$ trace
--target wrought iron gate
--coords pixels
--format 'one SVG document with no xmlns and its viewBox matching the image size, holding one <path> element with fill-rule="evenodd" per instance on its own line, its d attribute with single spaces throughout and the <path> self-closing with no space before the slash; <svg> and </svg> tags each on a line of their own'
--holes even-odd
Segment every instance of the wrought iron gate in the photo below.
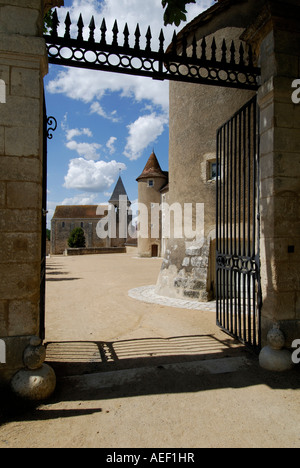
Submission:
<svg viewBox="0 0 300 468">
<path fill-rule="evenodd" d="M 256 350 L 260 350 L 261 340 L 261 297 L 260 274 L 259 239 L 259 112 L 256 96 L 248 103 L 217 131 L 217 166 L 218 170 L 216 187 L 217 211 L 216 242 L 217 246 L 216 265 L 217 324 L 225 331 Z"/>
</svg>

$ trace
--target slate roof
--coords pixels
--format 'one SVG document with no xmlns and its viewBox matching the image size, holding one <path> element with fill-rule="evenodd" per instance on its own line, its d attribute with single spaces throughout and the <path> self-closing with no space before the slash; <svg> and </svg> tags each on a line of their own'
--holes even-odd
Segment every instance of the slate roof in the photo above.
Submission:
<svg viewBox="0 0 300 468">
<path fill-rule="evenodd" d="M 118 180 L 112 195 L 109 201 L 109 203 L 114 204 L 115 202 L 119 202 L 119 197 L 122 196 L 126 196 L 129 203 L 129 199 L 125 188 L 122 180 L 121 175 Z"/>
<path fill-rule="evenodd" d="M 62 206 L 57 206 L 53 218 L 56 219 L 99 219 L 105 215 L 96 215 L 97 211 L 98 205 L 77 205 L 75 206 L 66 205 Z M 106 213 L 108 209 L 106 204 L 105 209 Z"/>
</svg>

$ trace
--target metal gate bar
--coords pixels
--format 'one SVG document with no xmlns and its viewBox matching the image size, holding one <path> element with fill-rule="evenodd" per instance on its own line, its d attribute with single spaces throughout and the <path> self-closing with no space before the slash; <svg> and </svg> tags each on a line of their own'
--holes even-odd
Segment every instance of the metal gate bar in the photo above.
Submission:
<svg viewBox="0 0 300 468">
<path fill-rule="evenodd" d="M 217 313 L 217 323 L 223 330 L 256 350 L 260 350 L 261 340 L 261 300 L 259 244 L 259 111 L 256 96 L 217 131 L 217 163 L 218 173 L 216 186 L 217 208 L 216 244 L 217 248 L 216 263 L 217 270 L 216 279 Z"/>
</svg>

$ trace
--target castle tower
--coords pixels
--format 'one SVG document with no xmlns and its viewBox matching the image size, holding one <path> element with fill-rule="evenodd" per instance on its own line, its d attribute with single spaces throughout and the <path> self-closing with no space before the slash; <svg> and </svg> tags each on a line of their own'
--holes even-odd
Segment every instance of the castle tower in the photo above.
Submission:
<svg viewBox="0 0 300 468">
<path fill-rule="evenodd" d="M 123 246 L 126 242 L 127 238 L 127 229 L 129 225 L 132 220 L 132 215 L 129 209 L 131 203 L 129 199 L 121 177 L 121 175 L 118 180 L 112 195 L 108 203 L 115 207 L 116 217 L 116 233 L 117 235 L 115 239 L 114 238 L 110 239 L 110 247 L 119 247 Z M 120 215 L 124 212 L 127 207 L 127 218 L 125 222 L 125 219 L 121 220 Z M 120 229 L 120 224 L 122 220 L 124 226 L 122 227 L 126 229 L 123 234 Z"/>
<path fill-rule="evenodd" d="M 112 195 L 109 201 L 109 203 L 115 206 L 115 208 L 119 208 L 120 198 L 121 197 L 126 197 L 127 199 L 127 206 L 129 207 L 131 204 L 131 202 L 130 202 L 125 188 L 122 180 L 121 175 L 118 180 Z"/>
<path fill-rule="evenodd" d="M 158 208 L 161 204 L 162 198 L 162 191 L 166 186 L 168 182 L 168 173 L 163 171 L 162 170 L 155 154 L 153 151 L 149 158 L 145 167 L 141 175 L 137 178 L 138 186 L 138 199 L 140 211 L 139 220 L 138 251 L 138 255 L 142 257 L 157 257 L 161 256 L 162 245 L 161 240 L 161 213 L 158 218 L 154 218 L 159 220 L 158 225 L 157 225 L 151 216 L 151 212 L 154 203 Z"/>
</svg>

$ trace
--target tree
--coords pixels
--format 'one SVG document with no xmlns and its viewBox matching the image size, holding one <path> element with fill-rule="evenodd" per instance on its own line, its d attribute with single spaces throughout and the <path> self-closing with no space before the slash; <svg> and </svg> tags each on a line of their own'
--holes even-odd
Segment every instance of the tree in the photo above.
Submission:
<svg viewBox="0 0 300 468">
<path fill-rule="evenodd" d="M 84 232 L 82 228 L 75 228 L 71 233 L 71 234 L 68 240 L 68 244 L 70 248 L 83 248 L 86 246 L 86 242 Z"/>
<path fill-rule="evenodd" d="M 50 10 L 45 14 L 44 19 L 43 33 L 46 34 L 47 34 L 52 27 L 53 21 L 53 12 L 54 11 Z"/>
<path fill-rule="evenodd" d="M 187 11 L 186 10 L 186 5 L 192 3 L 196 4 L 196 0 L 162 0 L 162 5 L 165 9 L 164 18 L 165 25 L 171 24 L 175 24 L 176 26 L 180 26 L 181 21 L 186 21 L 187 17 L 186 16 Z"/>
</svg>

